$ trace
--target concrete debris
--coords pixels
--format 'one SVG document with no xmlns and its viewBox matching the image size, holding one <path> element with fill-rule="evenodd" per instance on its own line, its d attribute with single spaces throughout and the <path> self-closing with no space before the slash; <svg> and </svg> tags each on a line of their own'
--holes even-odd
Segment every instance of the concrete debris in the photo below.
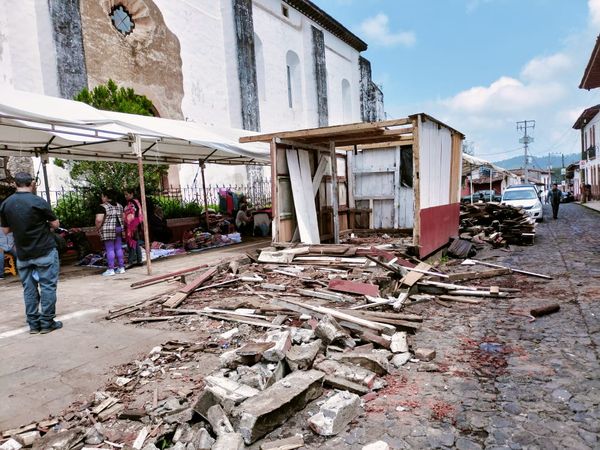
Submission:
<svg viewBox="0 0 600 450">
<path fill-rule="evenodd" d="M 288 331 L 272 331 L 268 332 L 265 338 L 265 342 L 271 342 L 276 344 L 270 348 L 263 353 L 263 358 L 268 361 L 275 362 L 280 361 L 284 359 L 287 352 L 291 346 L 291 333 Z"/>
<path fill-rule="evenodd" d="M 33 449 L 36 450 L 68 450 L 74 447 L 83 440 L 84 435 L 82 427 L 75 427 L 73 429 L 57 433 L 48 433 L 34 444 Z"/>
<path fill-rule="evenodd" d="M 215 434 L 218 436 L 229 433 L 233 433 L 234 431 L 233 427 L 223 409 L 220 405 L 214 405 L 208 409 L 207 416 L 208 414 L 208 420 Z"/>
<path fill-rule="evenodd" d="M 236 382 L 228 378 L 217 376 L 206 376 L 205 381 L 207 388 L 219 399 L 219 404 L 223 407 L 225 411 L 229 412 L 237 405 L 247 399 L 256 395 L 260 392 L 256 389 Z"/>
<path fill-rule="evenodd" d="M 319 322 L 315 330 L 316 336 L 323 340 L 326 345 L 332 344 L 338 344 L 346 347 L 355 348 L 355 342 L 346 331 L 345 329 L 341 327 L 337 321 L 331 315 L 325 315 Z"/>
<path fill-rule="evenodd" d="M 360 413 L 360 396 L 346 391 L 342 391 L 332 396 L 320 407 L 320 411 L 308 420 L 309 425 L 314 432 L 320 435 L 327 436 L 332 436 L 337 434 L 344 430 L 347 425 Z"/>
<path fill-rule="evenodd" d="M 261 393 L 247 400 L 233 410 L 232 415 L 238 424 L 237 428 L 242 435 L 246 444 L 250 444 L 279 426 L 298 411 L 304 408 L 307 402 L 319 397 L 322 392 L 322 383 L 325 373 L 315 370 L 293 372 Z"/>
<path fill-rule="evenodd" d="M 211 437 L 208 431 L 204 428 L 200 428 L 197 432 L 195 432 L 191 440 L 188 445 L 191 445 L 194 450 L 210 450 L 215 443 L 215 439 Z"/>
<path fill-rule="evenodd" d="M 85 444 L 92 445 L 97 445 L 102 443 L 105 439 L 104 434 L 104 430 L 101 424 L 97 423 L 92 427 L 87 430 L 85 434 L 84 439 Z"/>
<path fill-rule="evenodd" d="M 389 352 L 385 353 L 381 351 L 374 351 L 370 352 L 349 352 L 340 354 L 335 356 L 335 359 L 344 362 L 357 365 L 376 373 L 378 375 L 386 375 L 389 371 L 389 365 L 388 356 Z"/>
<path fill-rule="evenodd" d="M 221 334 L 219 336 L 220 339 L 224 339 L 226 340 L 230 339 L 239 333 L 239 329 L 237 327 L 229 330 L 228 331 Z"/>
<path fill-rule="evenodd" d="M 235 349 L 224 352 L 220 355 L 219 359 L 221 367 L 230 369 L 234 369 L 241 365 L 250 365 L 254 364 L 259 361 L 262 355 L 261 354 L 255 355 L 257 354 L 246 356 L 240 355 L 236 349 Z"/>
<path fill-rule="evenodd" d="M 292 343 L 297 344 L 308 343 L 314 339 L 315 339 L 315 331 L 309 328 L 291 328 L 290 330 L 292 334 Z"/>
<path fill-rule="evenodd" d="M 241 434 L 237 433 L 228 433 L 220 436 L 218 438 L 212 447 L 212 450 L 240 450 L 245 449 L 244 440 Z"/>
<path fill-rule="evenodd" d="M 308 344 L 295 345 L 290 348 L 286 354 L 286 360 L 289 366 L 292 371 L 301 370 L 306 370 L 310 369 L 321 347 L 322 343 L 321 339 L 318 339 Z"/>
<path fill-rule="evenodd" d="M 396 333 L 391 337 L 391 341 L 390 350 L 394 353 L 404 353 L 409 351 L 407 339 L 407 333 L 402 331 Z"/>
<path fill-rule="evenodd" d="M 350 381 L 344 378 L 330 375 L 327 375 L 324 380 L 324 384 L 336 389 L 348 391 L 360 395 L 364 395 L 371 391 L 369 388 L 360 384 Z"/>
<path fill-rule="evenodd" d="M 18 450 L 22 448 L 23 447 L 19 442 L 12 438 L 11 438 L 1 445 L 0 446 L 0 450 Z"/>
<path fill-rule="evenodd" d="M 435 350 L 427 348 L 420 348 L 415 351 L 414 357 L 421 361 L 425 361 L 426 362 L 431 361 L 436 358 L 436 354 Z"/>
<path fill-rule="evenodd" d="M 408 352 L 404 353 L 399 353 L 393 356 L 391 360 L 392 365 L 397 368 L 399 368 L 405 365 L 411 358 L 411 354 Z"/>
<path fill-rule="evenodd" d="M 41 438 L 41 433 L 37 430 L 33 430 L 35 431 L 31 431 L 24 433 L 20 434 L 15 438 L 25 447 L 29 447 L 36 441 Z"/>
<path fill-rule="evenodd" d="M 315 368 L 331 376 L 344 379 L 350 382 L 359 384 L 368 388 L 371 388 L 376 378 L 376 374 L 369 370 L 359 366 L 351 364 L 346 364 L 338 361 L 326 359 L 319 362 L 314 365 Z"/>
<path fill-rule="evenodd" d="M 296 435 L 294 436 L 264 443 L 260 446 L 260 450 L 293 450 L 304 446 L 304 438 L 300 435 Z"/>
<path fill-rule="evenodd" d="M 386 442 L 382 441 L 377 441 L 366 445 L 362 447 L 362 450 L 390 450 L 390 447 Z"/>
</svg>

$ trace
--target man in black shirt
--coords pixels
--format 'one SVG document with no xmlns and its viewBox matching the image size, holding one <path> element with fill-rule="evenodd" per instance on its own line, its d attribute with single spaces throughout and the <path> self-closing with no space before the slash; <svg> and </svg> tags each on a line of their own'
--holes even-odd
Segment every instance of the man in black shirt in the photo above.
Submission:
<svg viewBox="0 0 600 450">
<path fill-rule="evenodd" d="M 26 314 L 31 334 L 46 333 L 62 327 L 62 322 L 54 320 L 55 314 L 56 292 L 59 270 L 59 259 L 55 240 L 52 229 L 59 227 L 59 221 L 53 213 L 49 204 L 33 193 L 33 181 L 31 175 L 27 173 L 21 172 L 14 175 L 17 188 L 16 193 L 6 199 L 0 207 L 0 225 L 5 233 L 13 232 L 17 254 L 17 268 L 23 285 Z"/>
<path fill-rule="evenodd" d="M 554 183 L 553 186 L 548 195 L 548 198 L 551 204 L 553 213 L 553 219 L 557 219 L 558 217 L 558 212 L 562 195 L 562 192 L 558 190 L 558 186 L 557 183 Z"/>
</svg>

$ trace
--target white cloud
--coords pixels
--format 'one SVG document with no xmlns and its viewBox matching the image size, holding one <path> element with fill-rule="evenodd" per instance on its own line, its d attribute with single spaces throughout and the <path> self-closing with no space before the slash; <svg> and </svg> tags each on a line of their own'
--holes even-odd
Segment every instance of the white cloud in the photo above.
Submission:
<svg viewBox="0 0 600 450">
<path fill-rule="evenodd" d="M 590 20 L 592 25 L 596 27 L 600 26 L 600 0 L 588 0 L 588 5 L 590 16 Z"/>
<path fill-rule="evenodd" d="M 365 37 L 367 42 L 387 47 L 392 47 L 398 45 L 409 47 L 414 45 L 416 41 L 416 35 L 411 31 L 403 31 L 391 32 L 389 25 L 389 17 L 382 13 L 380 13 L 372 17 L 365 19 L 359 26 L 360 30 Z"/>
<path fill-rule="evenodd" d="M 503 76 L 489 85 L 476 87 L 463 91 L 448 99 L 441 102 L 453 111 L 475 114 L 487 114 L 500 112 L 519 111 L 527 110 L 551 104 L 564 97 L 566 90 L 562 84 L 552 81 L 541 83 L 534 83 L 526 84 L 519 80 L 511 77 Z"/>
<path fill-rule="evenodd" d="M 479 6 L 483 4 L 492 2 L 494 0 L 469 0 L 466 7 L 467 13 L 471 13 L 475 11 Z"/>
<path fill-rule="evenodd" d="M 570 57 L 563 53 L 557 53 L 553 55 L 545 57 L 536 57 L 529 61 L 522 70 L 521 75 L 524 79 L 531 80 L 544 80 L 551 79 L 560 75 L 572 67 L 572 62 Z"/>
</svg>

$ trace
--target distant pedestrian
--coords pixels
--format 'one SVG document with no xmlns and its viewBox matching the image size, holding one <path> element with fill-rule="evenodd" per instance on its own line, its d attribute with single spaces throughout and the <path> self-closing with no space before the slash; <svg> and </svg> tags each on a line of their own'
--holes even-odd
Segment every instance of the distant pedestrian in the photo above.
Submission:
<svg viewBox="0 0 600 450">
<path fill-rule="evenodd" d="M 121 274 L 125 272 L 123 251 L 122 247 L 123 225 L 123 206 L 116 201 L 116 192 L 111 190 L 107 190 L 101 194 L 101 204 L 96 211 L 95 224 L 105 248 L 108 269 L 101 274 L 104 276 L 112 276 L 116 274 Z M 117 261 L 118 266 L 115 266 L 115 256 Z"/>
<path fill-rule="evenodd" d="M 554 183 L 551 191 L 549 191 L 548 198 L 552 207 L 553 216 L 553 220 L 558 218 L 558 213 L 560 202 L 562 196 L 562 192 L 558 190 L 558 187 L 556 183 Z"/>
<path fill-rule="evenodd" d="M 59 257 L 56 242 L 52 230 L 59 227 L 59 221 L 52 211 L 48 202 L 33 194 L 34 187 L 31 175 L 23 172 L 15 173 L 16 192 L 4 201 L 0 208 L 0 222 L 5 234 L 13 232 L 17 254 L 17 268 L 24 290 L 24 297 L 27 320 L 31 334 L 47 333 L 63 327 L 62 322 L 55 320 L 56 292 L 59 270 Z"/>
<path fill-rule="evenodd" d="M 16 249 L 15 249 L 13 233 L 4 233 L 3 228 L 0 228 L 0 279 L 4 279 L 4 257 L 6 253 L 10 254 L 16 258 Z"/>
<path fill-rule="evenodd" d="M 142 226 L 144 218 L 140 201 L 135 198 L 135 194 L 133 189 L 124 189 L 124 197 L 127 202 L 124 209 L 124 215 L 125 237 L 128 250 L 128 262 L 129 266 L 142 266 L 142 258 L 141 243 L 143 239 Z"/>
</svg>

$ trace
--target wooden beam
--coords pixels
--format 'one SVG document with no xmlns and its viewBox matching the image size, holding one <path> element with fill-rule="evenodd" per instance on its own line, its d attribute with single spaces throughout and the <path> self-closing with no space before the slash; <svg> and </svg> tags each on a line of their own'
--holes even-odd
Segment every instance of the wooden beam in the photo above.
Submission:
<svg viewBox="0 0 600 450">
<path fill-rule="evenodd" d="M 314 136 L 332 136 L 337 134 L 354 133 L 359 133 L 365 130 L 369 130 L 388 127 L 407 125 L 411 124 L 411 120 L 407 118 L 399 119 L 376 122 L 364 122 L 334 126 L 299 130 L 295 131 L 279 132 L 266 134 L 240 137 L 239 143 L 258 142 L 267 142 L 275 138 L 287 139 L 304 138 Z"/>
<path fill-rule="evenodd" d="M 279 206 L 278 200 L 279 182 L 277 175 L 277 144 L 274 138 L 270 141 L 271 175 L 271 197 L 272 211 L 274 218 L 272 222 L 272 241 L 280 241 L 280 236 L 279 236 L 281 212 L 278 210 Z"/>
<path fill-rule="evenodd" d="M 339 190 L 337 172 L 337 166 L 336 145 L 334 141 L 330 141 L 330 152 L 331 172 L 332 176 L 331 180 L 332 192 L 333 228 L 333 236 L 335 245 L 340 243 L 339 205 Z"/>
<path fill-rule="evenodd" d="M 298 148 L 317 151 L 328 152 L 329 148 L 325 146 L 312 145 L 305 142 L 301 142 L 288 139 L 275 138 L 276 143 L 282 145 Z"/>
<path fill-rule="evenodd" d="M 414 202 L 414 212 L 413 235 L 413 245 L 419 248 L 420 244 L 420 228 L 421 224 L 420 215 L 420 210 L 421 206 L 420 197 L 421 192 L 420 185 L 420 155 L 419 136 L 420 116 L 418 115 L 413 118 L 413 180 Z"/>
<path fill-rule="evenodd" d="M 372 144 L 382 142 L 397 141 L 401 142 L 406 141 L 412 141 L 412 135 L 400 135 L 396 136 L 390 135 L 379 134 L 377 135 L 369 135 L 355 136 L 349 135 L 337 136 L 335 140 L 337 147 L 343 147 L 349 145 Z M 312 139 L 307 142 L 311 144 L 324 144 L 328 141 L 324 138 L 320 138 L 318 139 Z"/>
<path fill-rule="evenodd" d="M 413 146 L 413 140 L 412 140 L 393 141 L 389 141 L 377 143 L 367 144 L 360 144 L 350 145 L 338 146 L 338 150 L 349 152 L 354 150 L 356 146 L 356 150 L 367 150 L 376 149 L 389 148 L 399 146 Z"/>
</svg>

